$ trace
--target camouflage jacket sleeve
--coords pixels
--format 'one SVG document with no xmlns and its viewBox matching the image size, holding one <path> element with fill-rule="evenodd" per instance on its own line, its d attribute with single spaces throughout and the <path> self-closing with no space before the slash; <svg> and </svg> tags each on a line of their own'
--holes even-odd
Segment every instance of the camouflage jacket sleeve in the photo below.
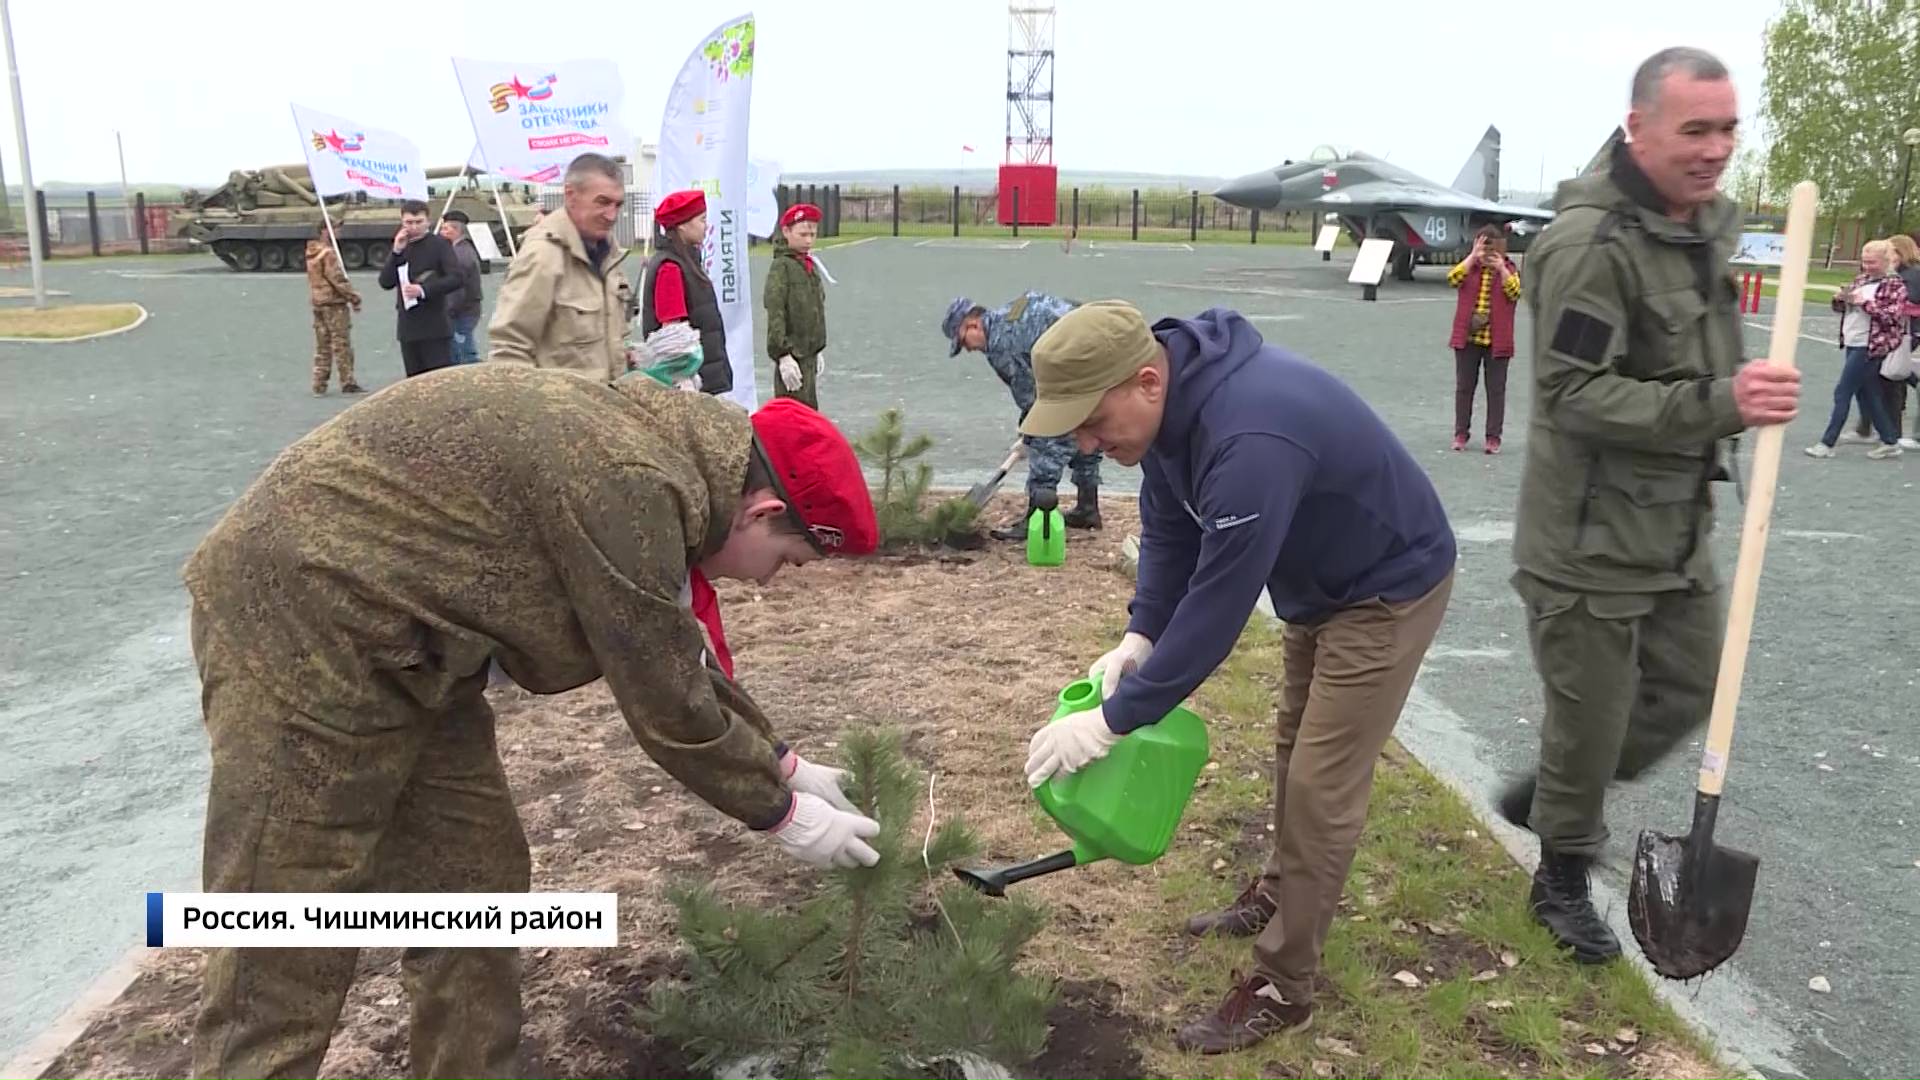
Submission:
<svg viewBox="0 0 1920 1080">
<path fill-rule="evenodd" d="M 327 282 L 342 299 L 354 304 L 362 302 L 360 296 L 352 286 L 338 258 L 334 257 L 329 249 L 323 261 L 325 278 Z"/>
<path fill-rule="evenodd" d="M 776 826 L 789 811 L 791 797 L 778 772 L 770 724 L 744 691 L 714 673 L 703 661 L 705 650 L 700 625 L 678 596 L 687 576 L 687 555 L 675 492 L 643 465 L 614 465 L 563 504 L 561 515 L 546 526 L 564 587 L 599 666 L 637 741 L 649 756 L 702 800 L 754 829 Z"/>
<path fill-rule="evenodd" d="M 990 339 L 986 351 L 987 361 L 996 374 L 1007 387 L 1023 420 L 1034 403 L 1036 390 L 1029 359 L 1023 354 L 1016 353 L 1005 347 L 996 347 L 996 342 Z"/>
<path fill-rule="evenodd" d="M 786 260 L 776 256 L 772 261 L 764 290 L 763 305 L 767 314 L 766 333 L 766 345 L 769 358 L 776 361 L 792 352 L 788 341 L 787 322 L 787 300 L 789 287 Z"/>
<path fill-rule="evenodd" d="M 1744 428 L 1733 398 L 1731 377 L 1652 381 L 1627 373 L 1633 298 L 1623 293 L 1626 270 L 1615 262 L 1625 256 L 1613 245 L 1588 243 L 1559 246 L 1534 271 L 1534 370 L 1538 407 L 1549 412 L 1556 427 L 1574 437 L 1623 448 L 1657 451 L 1737 434 Z"/>
</svg>

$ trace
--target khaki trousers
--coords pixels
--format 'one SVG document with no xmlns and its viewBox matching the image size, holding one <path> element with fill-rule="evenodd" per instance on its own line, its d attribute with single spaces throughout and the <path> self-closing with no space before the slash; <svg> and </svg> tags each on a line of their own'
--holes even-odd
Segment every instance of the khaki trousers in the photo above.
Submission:
<svg viewBox="0 0 1920 1080">
<path fill-rule="evenodd" d="M 1663 759 L 1709 719 L 1724 635 L 1725 611 L 1721 591 L 1677 591 L 1653 594 L 1588 594 L 1560 589 L 1522 571 L 1511 580 L 1526 605 L 1530 643 L 1544 689 L 1545 713 L 1540 729 L 1541 752 L 1528 826 L 1554 851 L 1593 858 L 1600 856 L 1610 836 L 1604 818 L 1604 799 L 1610 779 L 1630 780 Z"/>
<path fill-rule="evenodd" d="M 1365 821 L 1375 764 L 1400 715 L 1422 661 L 1444 618 L 1454 578 L 1452 572 L 1424 596 L 1397 605 L 1376 599 L 1345 609 L 1314 625 L 1289 625 L 1283 633 L 1284 670 L 1277 723 L 1274 792 L 1275 845 L 1263 875 L 1262 891 L 1276 904 L 1275 914 L 1254 943 L 1258 968 L 1293 1003 L 1311 1002 L 1313 978 Z"/>
</svg>

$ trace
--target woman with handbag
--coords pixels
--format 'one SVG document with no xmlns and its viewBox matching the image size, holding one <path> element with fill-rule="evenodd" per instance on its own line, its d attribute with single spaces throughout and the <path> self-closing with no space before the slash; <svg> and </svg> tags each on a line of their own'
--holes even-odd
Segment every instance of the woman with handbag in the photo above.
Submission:
<svg viewBox="0 0 1920 1080">
<path fill-rule="evenodd" d="M 1902 279 L 1892 272 L 1893 248 L 1885 239 L 1867 243 L 1861 252 L 1861 272 L 1832 301 L 1834 311 L 1842 316 L 1841 343 L 1845 359 L 1834 393 L 1834 409 L 1821 440 L 1804 451 L 1811 457 L 1826 458 L 1834 456 L 1834 446 L 1845 425 L 1851 403 L 1856 400 L 1879 436 L 1880 444 L 1866 455 L 1877 460 L 1901 455 L 1900 434 L 1887 410 L 1887 400 L 1881 386 L 1884 367 L 1891 354 L 1897 369 L 1901 355 L 1911 358 L 1907 313 L 1908 291 Z M 1895 385 L 1902 385 L 1910 369 L 1901 373 Z"/>
</svg>

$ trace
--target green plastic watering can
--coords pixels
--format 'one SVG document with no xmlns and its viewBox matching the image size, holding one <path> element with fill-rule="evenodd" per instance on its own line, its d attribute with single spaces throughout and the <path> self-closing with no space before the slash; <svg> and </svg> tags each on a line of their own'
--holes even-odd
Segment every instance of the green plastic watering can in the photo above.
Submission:
<svg viewBox="0 0 1920 1080">
<path fill-rule="evenodd" d="M 1055 776 L 1033 791 L 1041 807 L 1073 842 L 1073 847 L 1041 859 L 997 869 L 954 869 L 962 881 L 991 896 L 1004 896 L 1006 886 L 1022 880 L 1110 858 L 1138 866 L 1156 861 L 1168 848 L 1210 753 L 1204 720 L 1189 710 L 1178 706 L 1158 722 L 1134 730 L 1119 740 L 1107 755 L 1075 773 Z M 1063 689 L 1050 722 L 1101 704 L 1099 683 L 1084 678 Z"/>
</svg>

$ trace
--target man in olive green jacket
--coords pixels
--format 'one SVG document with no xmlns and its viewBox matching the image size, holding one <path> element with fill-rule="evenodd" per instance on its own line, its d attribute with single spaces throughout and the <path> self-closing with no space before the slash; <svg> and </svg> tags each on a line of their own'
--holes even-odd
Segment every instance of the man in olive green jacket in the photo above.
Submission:
<svg viewBox="0 0 1920 1080">
<path fill-rule="evenodd" d="M 1711 482 L 1722 477 L 1718 443 L 1751 426 L 1789 422 L 1795 414 L 1799 383 L 1793 370 L 1759 360 L 1744 364 L 1737 294 L 1726 265 L 1741 229 L 1741 213 L 1716 187 L 1734 148 L 1738 109 L 1725 66 L 1698 49 L 1667 49 L 1647 59 L 1634 78 L 1628 142 L 1615 147 L 1610 170 L 1561 185 L 1554 220 L 1527 255 L 1533 323 L 1533 409 L 1516 523 L 1514 586 L 1526 605 L 1530 642 L 1547 698 L 1537 775 L 1502 794 L 1501 812 L 1539 835 L 1542 860 L 1532 886 L 1533 915 L 1583 962 L 1602 962 L 1619 954 L 1620 944 L 1590 903 L 1587 870 L 1607 840 L 1602 803 L 1609 778 L 1637 776 L 1708 717 L 1725 621 L 1708 540 L 1713 520 Z"/>
<path fill-rule="evenodd" d="M 523 235 L 501 290 L 488 329 L 490 344 L 488 360 L 564 370 L 601 383 L 610 383 L 626 373 L 625 340 L 631 289 L 619 266 L 627 254 L 613 243 L 611 234 L 625 199 L 620 165 L 598 154 L 582 154 L 572 162 L 565 176 L 563 213 L 547 213 Z"/>
</svg>

